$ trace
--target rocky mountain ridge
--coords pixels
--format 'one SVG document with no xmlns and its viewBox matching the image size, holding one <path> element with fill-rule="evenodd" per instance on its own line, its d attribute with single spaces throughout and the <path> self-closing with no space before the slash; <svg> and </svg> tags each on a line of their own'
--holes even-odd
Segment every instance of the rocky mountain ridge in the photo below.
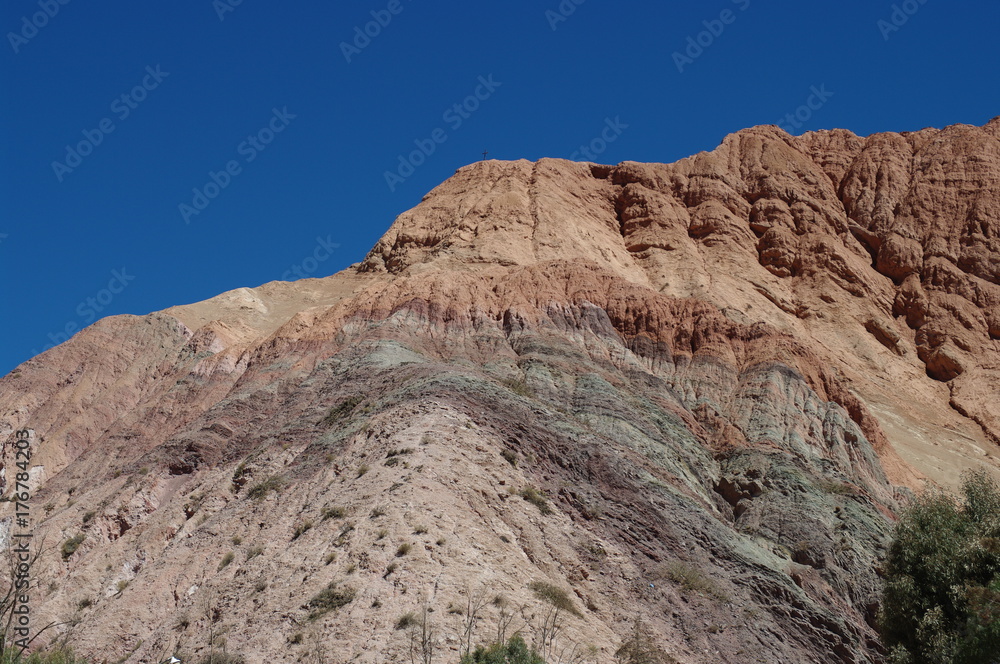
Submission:
<svg viewBox="0 0 1000 664">
<path fill-rule="evenodd" d="M 147 316 L 106 318 L 0 380 L 0 434 L 31 427 L 36 440 L 31 482 L 38 533 L 53 547 L 36 563 L 36 619 L 65 623 L 51 632 L 87 653 L 111 651 L 130 662 L 160 661 L 176 651 L 191 660 L 221 649 L 248 661 L 407 661 L 411 643 L 400 617 L 428 609 L 439 661 L 458 660 L 469 597 L 490 597 L 474 624 L 474 640 L 487 642 L 510 615 L 536 645 L 547 608 L 528 582 L 550 583 L 569 592 L 579 615 L 568 615 L 558 642 L 547 642 L 550 661 L 610 661 L 637 618 L 649 625 L 659 646 L 682 662 L 876 662 L 883 656 L 874 631 L 879 559 L 901 502 L 926 479 L 951 487 L 965 468 L 995 468 L 1000 352 L 1000 117 L 987 124 L 861 138 L 841 129 L 793 137 L 774 127 L 755 127 L 727 137 L 717 149 L 671 164 L 485 161 L 464 167 L 397 220 L 361 263 L 331 277 L 242 289 Z M 14 453 L 4 447 L 4 489 L 13 487 Z M 318 596 L 345 602 L 316 616 Z M 63 543 L 84 536 L 68 554 Z"/>
</svg>

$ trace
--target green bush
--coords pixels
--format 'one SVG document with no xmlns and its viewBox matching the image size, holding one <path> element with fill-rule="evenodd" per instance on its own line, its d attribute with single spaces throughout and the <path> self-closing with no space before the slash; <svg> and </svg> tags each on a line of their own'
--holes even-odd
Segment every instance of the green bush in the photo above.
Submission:
<svg viewBox="0 0 1000 664">
<path fill-rule="evenodd" d="M 534 650 L 528 647 L 520 635 L 514 635 L 506 643 L 496 642 L 487 647 L 480 646 L 475 649 L 473 653 L 465 655 L 461 658 L 461 664 L 545 664 L 545 660 Z"/>
<path fill-rule="evenodd" d="M 974 664 L 995 661 L 1000 648 L 1000 486 L 984 472 L 966 474 L 960 500 L 940 492 L 928 492 L 918 498 L 905 510 L 897 524 L 886 562 L 886 577 L 879 620 L 883 641 L 891 653 L 889 661 L 896 664 Z"/>
<path fill-rule="evenodd" d="M 80 533 L 70 538 L 64 542 L 61 548 L 61 553 L 63 560 L 67 560 L 74 554 L 86 537 L 84 533 Z"/>
</svg>

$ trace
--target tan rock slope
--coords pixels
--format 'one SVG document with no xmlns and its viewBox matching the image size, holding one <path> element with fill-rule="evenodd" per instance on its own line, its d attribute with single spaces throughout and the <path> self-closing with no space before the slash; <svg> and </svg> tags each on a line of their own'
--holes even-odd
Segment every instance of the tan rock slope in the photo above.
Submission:
<svg viewBox="0 0 1000 664">
<path fill-rule="evenodd" d="M 594 165 L 556 160 L 476 163 L 460 170 L 397 220 L 362 263 L 331 277 L 243 289 L 148 316 L 107 318 L 0 379 L 0 432 L 9 443 L 19 429 L 32 429 L 31 507 L 36 541 L 48 545 L 34 568 L 33 624 L 62 623 L 45 634 L 108 661 L 159 662 L 173 653 L 192 663 L 222 650 L 247 661 L 410 662 L 412 630 L 399 621 L 408 612 L 426 616 L 437 661 L 455 662 L 463 648 L 519 629 L 555 662 L 608 661 L 641 618 L 661 648 L 683 662 L 877 662 L 883 656 L 872 625 L 879 591 L 876 569 L 900 501 L 925 478 L 949 487 L 970 467 L 995 469 L 1000 417 L 1000 117 L 987 124 L 861 138 L 841 129 L 792 137 L 773 127 L 756 127 L 728 137 L 718 149 L 671 164 Z M 542 628 L 550 607 L 529 584 L 540 581 L 565 589 L 575 604 L 555 638 Z M 3 488 L 10 495 L 17 469 L 10 445 L 4 447 Z M 5 544 L 17 527 L 9 503 L 0 526 Z M 467 602 L 473 595 L 489 600 L 473 620 Z"/>
</svg>

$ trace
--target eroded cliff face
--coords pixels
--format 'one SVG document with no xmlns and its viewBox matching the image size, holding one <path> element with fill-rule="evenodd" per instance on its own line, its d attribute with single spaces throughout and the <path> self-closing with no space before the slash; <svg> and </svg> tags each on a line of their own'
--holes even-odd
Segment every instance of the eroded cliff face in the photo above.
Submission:
<svg viewBox="0 0 1000 664">
<path fill-rule="evenodd" d="M 545 607 L 528 586 L 539 579 L 568 590 L 578 608 L 552 646 L 549 661 L 570 661 L 576 652 L 607 662 L 641 617 L 661 646 L 683 662 L 876 662 L 882 656 L 872 627 L 878 592 L 877 566 L 901 500 L 926 477 L 948 486 L 968 467 L 994 464 L 999 343 L 1000 119 L 986 125 L 861 138 L 842 130 L 792 137 L 770 126 L 730 135 L 717 150 L 671 164 L 593 165 L 554 160 L 478 163 L 461 169 L 394 224 L 362 263 L 327 279 L 268 284 L 147 316 L 106 318 L 0 380 L 0 433 L 34 429 L 33 512 L 49 548 L 36 565 L 35 621 L 66 621 L 52 632 L 89 654 L 158 662 L 176 651 L 192 662 L 222 648 L 249 661 L 410 661 L 407 630 L 395 628 L 401 615 L 429 606 L 439 661 L 458 660 L 470 594 L 507 599 L 481 609 L 472 641 L 489 642 L 512 610 L 518 627 L 538 642 Z M 317 617 L 314 598 L 332 584 L 350 602 Z M 60 545 L 80 533 L 87 537 L 67 556 Z M 15 461 L 5 447 L 5 481 L 12 482 Z"/>
</svg>

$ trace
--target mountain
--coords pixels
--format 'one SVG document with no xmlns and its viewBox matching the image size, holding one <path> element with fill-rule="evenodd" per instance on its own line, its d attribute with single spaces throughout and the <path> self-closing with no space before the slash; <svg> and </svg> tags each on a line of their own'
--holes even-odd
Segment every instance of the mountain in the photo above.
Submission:
<svg viewBox="0 0 1000 664">
<path fill-rule="evenodd" d="M 985 125 L 860 136 L 838 129 L 794 137 L 773 126 L 738 131 L 713 150 L 670 164 L 485 161 L 466 166 L 398 218 L 362 262 L 328 278 L 264 284 L 148 315 L 105 318 L 0 379 L 4 495 L 17 499 L 17 437 L 30 441 L 30 525 L 17 524 L 15 501 L 3 506 L 0 539 L 7 545 L 28 528 L 37 551 L 30 602 L 33 629 L 56 622 L 37 642 L 63 641 L 100 661 L 159 662 L 175 653 L 186 663 L 221 654 L 248 662 L 407 662 L 433 647 L 435 662 L 456 662 L 463 648 L 520 631 L 554 662 L 610 661 L 641 621 L 655 645 L 681 662 L 879 662 L 884 654 L 875 631 L 880 565 L 899 508 L 926 483 L 953 488 L 968 468 L 996 469 L 1000 424 L 1000 131 L 1000 117 Z"/>
</svg>

